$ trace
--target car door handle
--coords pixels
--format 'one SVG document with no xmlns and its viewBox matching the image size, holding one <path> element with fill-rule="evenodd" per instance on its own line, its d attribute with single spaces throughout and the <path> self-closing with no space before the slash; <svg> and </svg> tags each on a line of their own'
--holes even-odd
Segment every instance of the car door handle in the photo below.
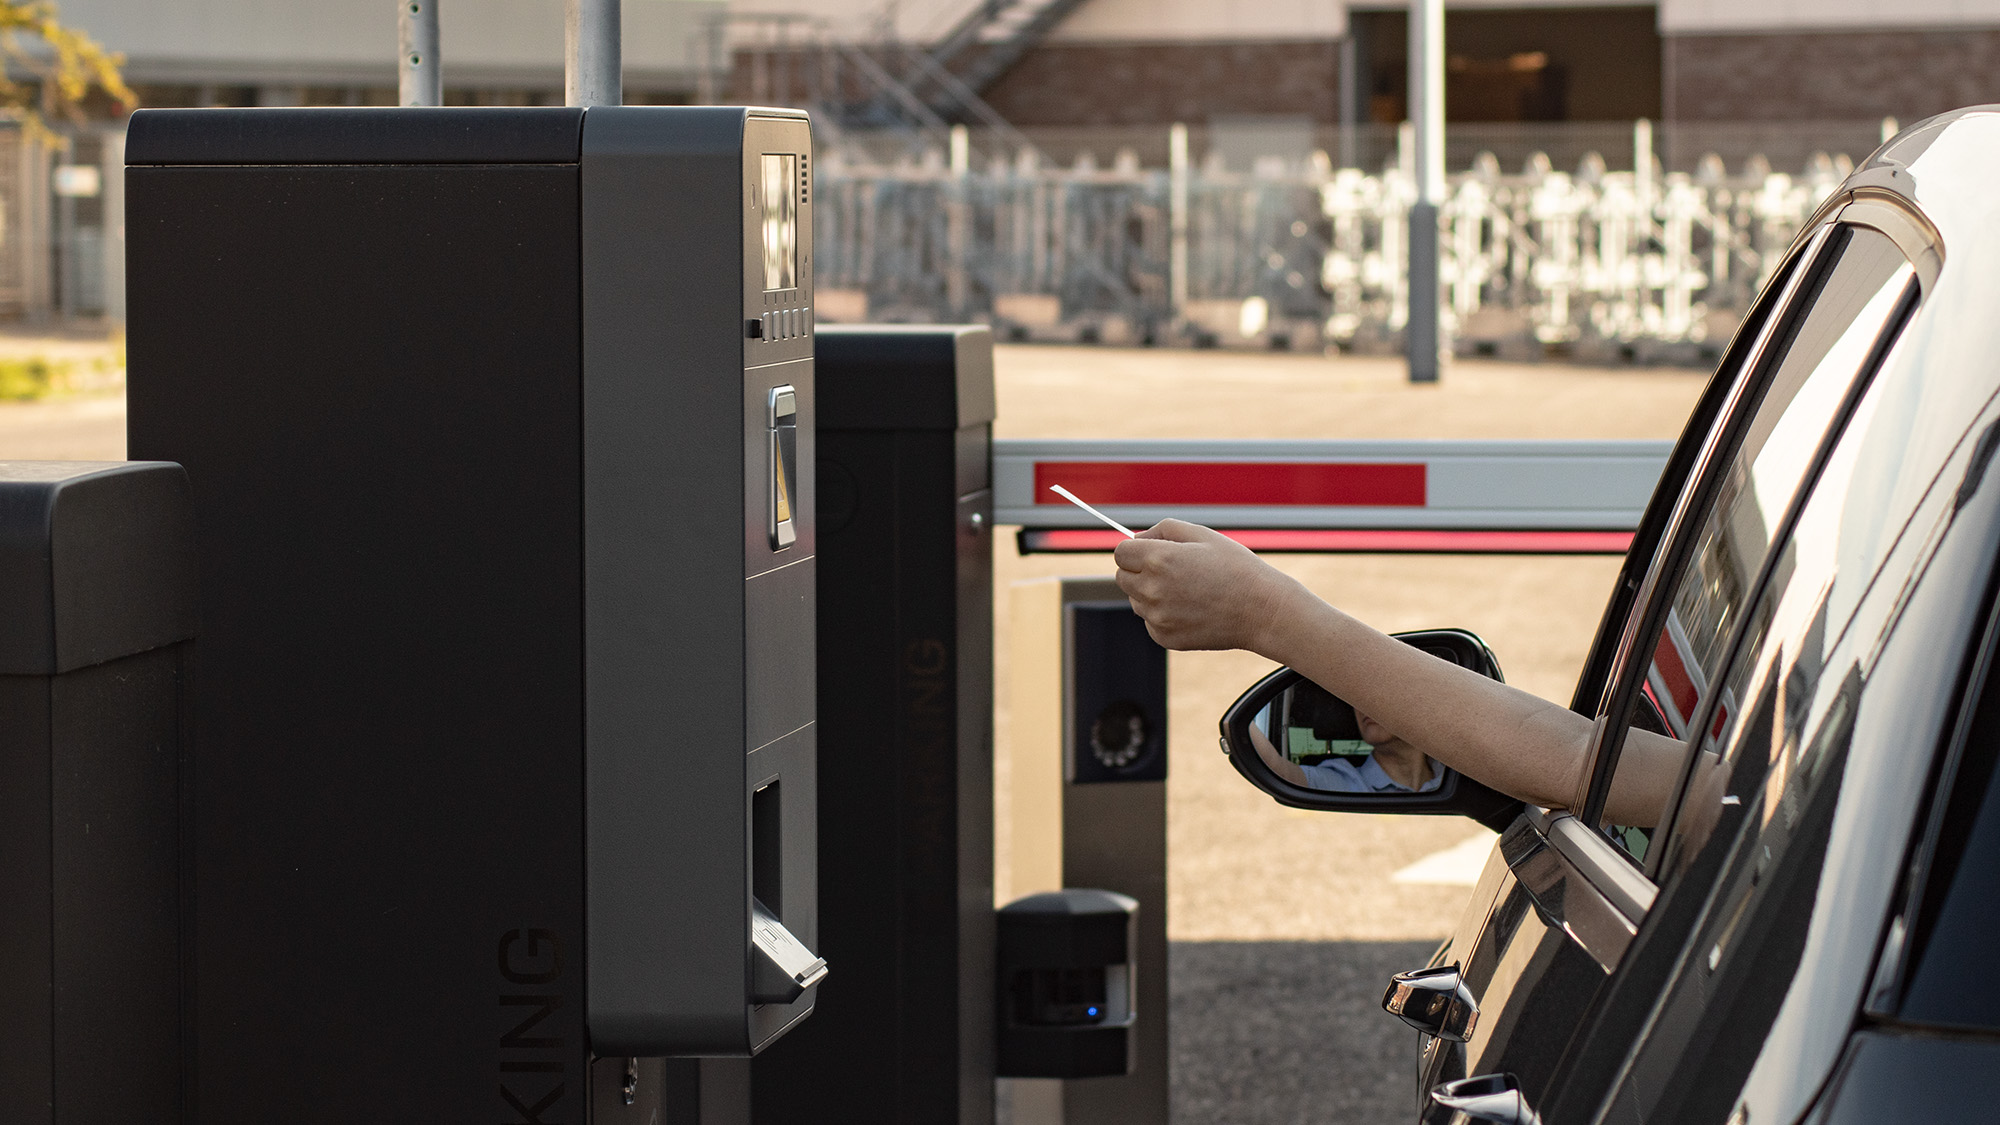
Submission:
<svg viewBox="0 0 2000 1125">
<path fill-rule="evenodd" d="M 1529 1106 L 1513 1073 L 1474 1076 L 1439 1085 L 1431 1091 L 1431 1100 L 1441 1107 L 1462 1115 L 1471 1121 L 1493 1123 L 1497 1125 L 1541 1125 L 1539 1117 Z"/>
<path fill-rule="evenodd" d="M 1456 965 L 1407 971 L 1393 976 L 1382 1000 L 1384 1010 L 1425 1034 L 1455 1042 L 1465 1042 L 1475 1029 L 1478 1014 L 1477 1006 Z"/>
</svg>

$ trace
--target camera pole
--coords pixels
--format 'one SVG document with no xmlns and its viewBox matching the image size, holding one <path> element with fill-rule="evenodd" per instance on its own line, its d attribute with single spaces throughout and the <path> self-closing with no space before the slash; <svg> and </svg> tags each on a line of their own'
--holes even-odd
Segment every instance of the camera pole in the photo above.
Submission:
<svg viewBox="0 0 2000 1125">
<path fill-rule="evenodd" d="M 621 12 L 620 0 L 566 0 L 566 79 L 565 104 L 572 106 L 614 106 L 622 104 Z"/>
<path fill-rule="evenodd" d="M 1409 233 L 1407 353 L 1409 382 L 1432 383 L 1439 379 L 1439 275 L 1440 271 L 1438 205 L 1444 193 L 1443 145 L 1444 123 L 1444 0 L 1411 0 L 1409 20 L 1409 118 L 1415 131 L 1414 160 L 1415 198 L 1410 210 Z"/>
<path fill-rule="evenodd" d="M 439 31 L 438 0 L 398 0 L 399 60 L 399 106 L 442 106 L 441 72 L 439 54 Z"/>
</svg>

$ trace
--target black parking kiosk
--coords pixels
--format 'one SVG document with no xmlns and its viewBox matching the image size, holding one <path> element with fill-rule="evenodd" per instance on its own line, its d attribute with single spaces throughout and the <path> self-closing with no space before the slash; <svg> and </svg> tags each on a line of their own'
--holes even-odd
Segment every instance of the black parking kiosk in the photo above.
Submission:
<svg viewBox="0 0 2000 1125">
<path fill-rule="evenodd" d="M 127 185 L 131 453 L 185 464 L 201 538 L 204 641 L 193 693 L 188 982 L 191 1102 L 204 1122 L 401 1120 L 644 1121 L 662 1110 L 662 1056 L 749 1057 L 808 1016 L 827 965 L 815 953 L 815 473 L 809 124 L 801 112 L 734 108 L 142 110 L 130 122 Z"/>
</svg>

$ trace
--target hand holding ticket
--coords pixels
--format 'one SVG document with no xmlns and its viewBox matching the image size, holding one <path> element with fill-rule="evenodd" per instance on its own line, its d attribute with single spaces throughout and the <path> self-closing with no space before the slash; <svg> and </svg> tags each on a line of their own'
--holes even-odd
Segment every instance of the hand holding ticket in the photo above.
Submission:
<svg viewBox="0 0 2000 1125">
<path fill-rule="evenodd" d="M 1137 538 L 1136 533 L 1107 516 L 1060 485 L 1051 485 L 1050 489 L 1109 527 L 1120 532 L 1128 538 Z"/>
</svg>

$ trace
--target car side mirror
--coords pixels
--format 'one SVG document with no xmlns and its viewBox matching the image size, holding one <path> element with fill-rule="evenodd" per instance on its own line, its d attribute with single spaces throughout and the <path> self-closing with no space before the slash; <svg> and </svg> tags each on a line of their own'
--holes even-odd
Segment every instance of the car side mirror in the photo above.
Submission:
<svg viewBox="0 0 2000 1125">
<path fill-rule="evenodd" d="M 1221 720 L 1221 743 L 1234 768 L 1252 784 L 1282 804 L 1304 810 L 1465 815 L 1499 831 L 1521 811 L 1522 803 L 1439 764 L 1394 737 L 1371 743 L 1363 734 L 1364 719 L 1353 707 L 1287 666 L 1259 680 L 1227 709 Z M 1481 638 L 1465 630 L 1448 629 L 1397 634 L 1397 639 L 1491 679 L 1504 680 L 1496 660 Z M 1369 730 L 1380 738 L 1383 732 L 1371 723 Z"/>
</svg>

